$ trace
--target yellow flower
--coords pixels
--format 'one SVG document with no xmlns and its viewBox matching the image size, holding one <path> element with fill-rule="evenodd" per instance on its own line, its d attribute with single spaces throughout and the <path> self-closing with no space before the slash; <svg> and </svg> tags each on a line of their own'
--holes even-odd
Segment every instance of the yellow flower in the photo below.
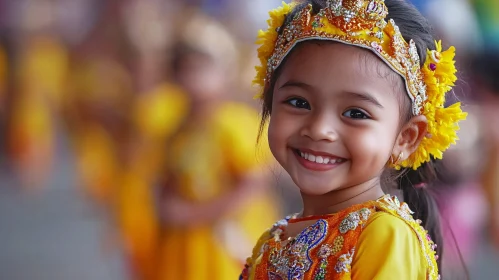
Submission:
<svg viewBox="0 0 499 280">
<path fill-rule="evenodd" d="M 294 3 L 288 4 L 282 1 L 282 6 L 270 11 L 269 13 L 270 17 L 267 22 L 268 24 L 268 29 L 265 31 L 261 30 L 259 31 L 256 43 L 261 46 L 257 49 L 258 53 L 258 57 L 260 61 L 260 65 L 255 67 L 257 73 L 253 83 L 263 87 L 265 84 L 265 80 L 267 72 L 267 62 L 272 54 L 274 50 L 278 35 L 277 29 L 281 27 L 285 21 L 286 15 L 290 13 L 296 4 Z"/>
<path fill-rule="evenodd" d="M 430 161 L 431 157 L 441 159 L 444 151 L 448 149 L 451 144 L 455 144 L 458 139 L 457 132 L 459 128 L 458 122 L 465 119 L 468 114 L 462 111 L 460 103 L 456 103 L 444 109 L 445 95 L 451 89 L 457 79 L 454 57 L 455 57 L 455 48 L 451 47 L 443 53 L 440 41 L 436 43 L 436 51 L 440 56 L 440 60 L 435 61 L 432 57 L 432 52 L 428 49 L 426 62 L 421 70 L 424 76 L 425 83 L 427 87 L 427 92 L 428 100 L 424 107 L 423 115 L 427 118 L 428 124 L 428 132 L 429 136 L 424 138 L 415 152 L 412 154 L 396 168 L 405 167 L 411 167 L 415 170 L 424 163 Z M 430 64 L 434 64 L 435 68 L 430 67 Z"/>
</svg>

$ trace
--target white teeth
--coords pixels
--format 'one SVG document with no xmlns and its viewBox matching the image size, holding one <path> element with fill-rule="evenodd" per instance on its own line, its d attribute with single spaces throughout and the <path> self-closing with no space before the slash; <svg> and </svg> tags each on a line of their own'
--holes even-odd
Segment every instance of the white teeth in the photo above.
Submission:
<svg viewBox="0 0 499 280">
<path fill-rule="evenodd" d="M 302 152 L 300 152 L 301 157 L 308 160 L 309 161 L 318 163 L 323 164 L 331 164 L 340 163 L 344 161 L 341 159 L 333 159 L 328 157 L 322 156 L 317 156 L 310 154 Z"/>
<path fill-rule="evenodd" d="M 318 163 L 323 163 L 324 161 L 323 157 L 319 156 L 317 156 L 315 161 Z"/>
<path fill-rule="evenodd" d="M 310 154 L 308 156 L 308 160 L 314 162 L 315 162 L 316 158 L 314 155 Z"/>
</svg>

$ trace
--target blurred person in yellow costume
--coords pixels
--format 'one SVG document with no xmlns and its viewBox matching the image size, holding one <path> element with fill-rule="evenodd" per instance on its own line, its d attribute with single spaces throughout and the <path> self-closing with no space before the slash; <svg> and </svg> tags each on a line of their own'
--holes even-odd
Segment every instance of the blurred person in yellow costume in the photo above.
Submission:
<svg viewBox="0 0 499 280">
<path fill-rule="evenodd" d="M 154 272 L 150 255 L 155 249 L 157 237 L 157 220 L 147 181 L 143 180 L 143 171 L 140 167 L 141 162 L 131 161 L 130 154 L 131 112 L 133 97 L 133 92 L 131 76 L 118 62 L 104 59 L 80 66 L 75 75 L 73 97 L 69 102 L 72 106 L 67 108 L 71 119 L 72 135 L 81 185 L 87 195 L 109 215 L 109 223 L 117 228 L 117 233 L 112 227 L 105 237 L 111 237 L 110 244 L 112 249 L 123 250 L 126 258 L 130 265 L 130 274 L 137 275 L 137 279 L 151 279 L 150 275 Z"/>
<path fill-rule="evenodd" d="M 75 50 L 69 95 L 66 100 L 65 113 L 72 136 L 81 185 L 84 191 L 108 216 L 110 228 L 104 235 L 105 247 L 122 251 L 128 261 L 130 273 L 145 278 L 153 271 L 149 255 L 157 244 L 157 220 L 148 191 L 150 188 L 142 178 L 141 170 L 137 168 L 137 163 L 130 159 L 132 120 L 132 112 L 135 90 L 131 73 L 126 67 L 128 57 L 122 55 L 127 49 L 125 34 L 121 20 L 122 3 L 115 1 L 108 3 L 96 26 L 84 43 Z"/>
<path fill-rule="evenodd" d="M 45 184 L 51 171 L 55 150 L 55 114 L 59 105 L 61 97 L 64 91 L 64 83 L 66 78 L 68 63 L 68 56 L 67 49 L 53 29 L 52 18 L 43 12 L 50 8 L 51 4 L 46 1 L 30 1 L 29 7 L 21 11 L 18 34 L 15 39 L 17 46 L 16 62 L 14 77 L 14 89 L 13 96 L 8 135 L 8 148 L 23 185 L 28 188 L 39 188 Z"/>
<path fill-rule="evenodd" d="M 134 93 L 130 73 L 117 61 L 102 58 L 77 65 L 78 69 L 73 74 L 71 97 L 67 99 L 66 114 L 71 132 L 76 158 L 80 184 L 85 194 L 108 214 L 108 221 L 112 227 L 105 234 L 105 246 L 123 251 L 130 265 L 130 274 L 147 275 L 151 274 L 150 262 L 142 261 L 156 244 L 157 236 L 157 221 L 151 200 L 148 193 L 149 186 L 142 179 L 142 170 L 137 167 L 138 162 L 133 162 L 129 158 L 131 123 L 131 111 Z"/>
<path fill-rule="evenodd" d="M 75 49 L 72 61 L 71 78 L 68 83 L 69 92 L 65 99 L 64 114 L 71 137 L 76 159 L 80 185 L 85 193 L 107 216 L 109 226 L 103 236 L 105 249 L 109 249 L 122 251 L 129 262 L 131 272 L 136 272 L 137 261 L 143 258 L 144 252 L 151 251 L 150 247 L 154 245 L 150 240 L 155 240 L 157 233 L 153 207 L 150 200 L 144 197 L 147 190 L 147 184 L 141 180 L 140 173 L 129 159 L 132 123 L 132 109 L 135 90 L 131 73 L 126 67 L 128 60 L 126 38 L 121 19 L 122 1 L 111 1 L 106 4 L 96 25 L 84 42 Z M 140 242 L 136 240 L 138 231 L 141 231 Z M 141 267 L 140 271 L 148 270 Z"/>
<path fill-rule="evenodd" d="M 61 112 L 66 122 L 66 127 L 69 133 L 72 146 L 75 152 L 78 181 L 83 190 L 84 194 L 97 203 L 109 207 L 114 204 L 116 188 L 122 169 L 122 164 L 128 141 L 129 115 L 133 97 L 133 87 L 132 78 L 125 64 L 125 58 L 126 44 L 123 44 L 124 39 L 119 20 L 119 12 L 120 4 L 115 0 L 101 4 L 99 16 L 92 28 L 81 42 L 72 49 L 69 73 L 67 81 L 67 90 Z"/>
<path fill-rule="evenodd" d="M 129 39 L 136 53 L 134 63 L 135 67 L 134 78 L 138 93 L 134 100 L 132 112 L 132 144 L 130 160 L 135 163 L 135 169 L 140 171 L 146 181 L 152 183 L 156 182 L 164 161 L 164 146 L 166 141 L 185 116 L 188 104 L 188 99 L 184 91 L 169 80 L 169 74 L 164 64 L 168 59 L 173 30 L 175 14 L 178 7 L 173 3 L 166 3 L 159 0 L 130 0 L 124 14 Z"/>
<path fill-rule="evenodd" d="M 231 82 L 234 78 L 237 55 L 235 43 L 222 27 L 216 22 L 196 13 L 186 13 L 179 29 L 179 39 L 174 48 L 172 60 L 174 78 L 190 99 L 187 115 L 165 146 L 165 178 L 159 206 L 162 220 L 160 270 L 160 280 L 175 279 L 236 279 L 246 256 L 251 250 L 251 243 L 258 239 L 259 232 L 277 216 L 280 205 L 276 205 L 266 188 L 269 184 L 266 171 L 270 166 L 270 154 L 263 142 L 260 148 L 255 145 L 259 123 L 257 112 L 247 105 L 226 101 L 238 93 L 231 90 Z M 164 110 L 174 109 L 174 103 L 165 103 Z"/>
<path fill-rule="evenodd" d="M 134 52 L 132 65 L 136 93 L 131 114 L 132 119 L 130 141 L 124 174 L 124 178 L 119 197 L 119 218 L 131 267 L 132 279 L 158 279 L 159 220 L 155 206 L 157 201 L 154 191 L 154 185 L 157 181 L 165 162 L 164 150 L 167 139 L 176 128 L 185 115 L 187 104 L 187 99 L 183 91 L 167 81 L 168 77 L 165 70 L 165 60 L 169 53 L 167 49 L 170 44 L 173 25 L 172 21 L 175 16 L 175 3 L 158 0 L 129 0 L 124 7 L 123 14 L 125 30 Z"/>
<path fill-rule="evenodd" d="M 148 193 L 149 186 L 142 179 L 142 170 L 137 168 L 139 163 L 129 160 L 131 120 L 131 113 L 133 98 L 132 76 L 116 61 L 101 59 L 79 66 L 80 70 L 75 73 L 75 78 L 78 82 L 72 83 L 78 90 L 73 92 L 75 98 L 69 102 L 73 104 L 68 114 L 73 114 L 71 123 L 81 184 L 86 194 L 101 206 L 108 211 L 111 221 L 117 228 L 118 232 L 111 241 L 123 247 L 125 254 L 130 263 L 131 273 L 144 274 L 149 274 L 151 270 L 142 260 L 151 250 L 157 235 L 156 219 L 153 205 Z"/>
<path fill-rule="evenodd" d="M 165 144 L 168 138 L 178 125 L 186 110 L 186 101 L 185 94 L 174 86 L 165 83 L 148 92 L 139 95 L 134 105 L 132 140 L 126 173 L 120 196 L 120 216 L 121 224 L 125 233 L 125 240 L 131 260 L 133 279 L 158 279 L 158 256 L 160 221 L 155 207 L 157 200 L 153 187 L 158 180 L 166 159 L 164 154 Z"/>
<path fill-rule="evenodd" d="M 77 168 L 79 176 L 79 182 L 85 194 L 94 201 L 107 207 L 113 205 L 123 167 L 123 151 L 127 143 L 128 113 L 133 93 L 130 76 L 120 63 L 109 59 L 101 58 L 82 63 L 78 63 L 72 71 L 68 94 L 65 100 L 64 112 L 76 157 Z"/>
</svg>

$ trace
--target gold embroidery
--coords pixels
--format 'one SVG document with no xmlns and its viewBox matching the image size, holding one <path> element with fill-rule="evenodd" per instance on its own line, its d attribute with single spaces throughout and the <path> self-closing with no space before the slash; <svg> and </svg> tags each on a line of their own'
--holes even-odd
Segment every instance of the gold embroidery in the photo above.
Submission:
<svg viewBox="0 0 499 280">
<path fill-rule="evenodd" d="M 344 241 L 344 237 L 340 235 L 334 239 L 332 250 L 332 254 L 335 254 L 341 251 L 343 247 Z"/>
</svg>

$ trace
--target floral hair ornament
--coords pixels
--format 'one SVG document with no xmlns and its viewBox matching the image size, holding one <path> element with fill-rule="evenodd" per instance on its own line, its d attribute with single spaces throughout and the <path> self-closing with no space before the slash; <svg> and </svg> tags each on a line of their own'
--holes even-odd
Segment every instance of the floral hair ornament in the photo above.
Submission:
<svg viewBox="0 0 499 280">
<path fill-rule="evenodd" d="M 454 85 L 457 78 L 454 58 L 455 54 L 454 46 L 442 52 L 441 42 L 436 42 L 436 50 L 427 50 L 427 58 L 422 68 L 415 43 L 412 39 L 407 44 L 393 19 L 386 21 L 388 10 L 383 0 L 328 0 L 325 8 L 314 14 L 311 4 L 306 5 L 293 3 L 287 4 L 283 2 L 282 6 L 269 12 L 268 29 L 259 31 L 257 42 L 260 46 L 257 54 L 262 65 L 256 66 L 257 74 L 253 82 L 264 89 L 270 87 L 271 78 L 284 59 L 298 43 L 310 40 L 334 41 L 370 50 L 404 79 L 407 93 L 412 102 L 412 115 L 425 115 L 428 122 L 428 134 L 421 142 L 417 150 L 404 160 L 390 166 L 396 169 L 405 168 L 416 169 L 424 163 L 430 161 L 431 157 L 441 159 L 444 151 L 457 141 L 458 122 L 465 119 L 467 114 L 461 110 L 460 102 L 444 108 L 445 95 Z M 288 14 L 295 9 L 300 9 L 287 24 L 283 26 Z M 254 97 L 263 99 L 263 92 Z"/>
</svg>

